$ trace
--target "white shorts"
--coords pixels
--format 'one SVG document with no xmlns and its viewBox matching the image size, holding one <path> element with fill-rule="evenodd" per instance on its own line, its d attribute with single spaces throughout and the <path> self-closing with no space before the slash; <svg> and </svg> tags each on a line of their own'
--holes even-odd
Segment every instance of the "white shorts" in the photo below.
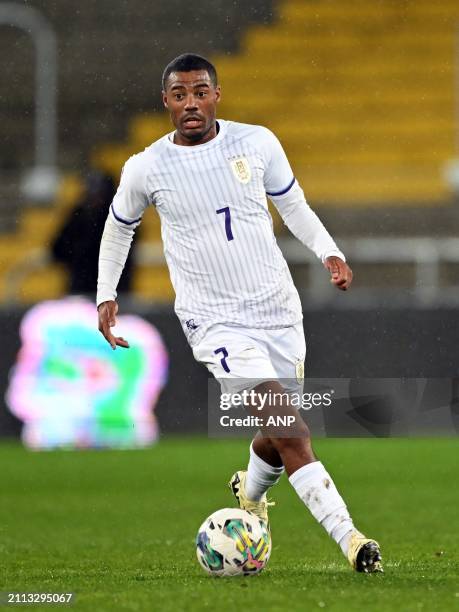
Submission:
<svg viewBox="0 0 459 612">
<path fill-rule="evenodd" d="M 261 382 L 266 381 L 279 380 L 287 393 L 302 393 L 304 378 L 304 362 L 306 354 L 306 347 L 302 320 L 293 326 L 273 330 L 244 328 L 219 324 L 210 327 L 201 341 L 193 347 L 193 354 L 196 360 L 204 364 L 220 383 L 223 392 L 239 393 L 245 389 L 251 389 Z"/>
</svg>

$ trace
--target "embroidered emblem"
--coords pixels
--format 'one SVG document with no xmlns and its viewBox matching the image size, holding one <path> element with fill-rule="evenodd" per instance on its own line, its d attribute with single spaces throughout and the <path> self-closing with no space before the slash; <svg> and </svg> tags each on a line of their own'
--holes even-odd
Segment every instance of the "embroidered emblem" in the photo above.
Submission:
<svg viewBox="0 0 459 612">
<path fill-rule="evenodd" d="M 249 163 L 245 157 L 238 157 L 236 158 L 230 159 L 230 163 L 233 173 L 237 180 L 243 184 L 247 184 L 251 178 L 251 169 Z"/>
<path fill-rule="evenodd" d="M 296 379 L 298 384 L 301 384 L 304 380 L 304 361 L 298 361 L 295 366 L 296 372 Z"/>
<path fill-rule="evenodd" d="M 190 319 L 185 322 L 186 324 L 187 329 L 191 330 L 195 330 L 200 326 L 196 324 L 194 319 Z"/>
</svg>

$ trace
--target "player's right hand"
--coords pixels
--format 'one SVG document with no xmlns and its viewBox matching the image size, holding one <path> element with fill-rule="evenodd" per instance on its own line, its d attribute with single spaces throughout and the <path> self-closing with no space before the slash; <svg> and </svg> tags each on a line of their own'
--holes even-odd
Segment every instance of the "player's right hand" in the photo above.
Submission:
<svg viewBox="0 0 459 612">
<path fill-rule="evenodd" d="M 111 332 L 111 327 L 116 326 L 116 315 L 118 311 L 118 305 L 116 301 L 111 300 L 101 303 L 98 307 L 98 316 L 99 324 L 98 328 L 104 337 L 111 346 L 114 351 L 117 345 L 124 348 L 129 348 L 129 344 L 123 337 L 115 337 Z"/>
<path fill-rule="evenodd" d="M 340 258 L 336 256 L 331 256 L 326 258 L 324 265 L 329 271 L 331 276 L 330 282 L 343 292 L 350 288 L 353 278 L 353 274 L 349 265 Z"/>
</svg>

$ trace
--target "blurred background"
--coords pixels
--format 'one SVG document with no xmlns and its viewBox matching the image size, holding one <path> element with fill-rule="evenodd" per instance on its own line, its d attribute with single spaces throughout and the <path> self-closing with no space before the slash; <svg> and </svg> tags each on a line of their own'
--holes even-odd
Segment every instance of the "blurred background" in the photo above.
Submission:
<svg viewBox="0 0 459 612">
<path fill-rule="evenodd" d="M 273 211 L 275 229 L 303 301 L 308 348 L 307 377 L 430 377 L 451 379 L 457 376 L 459 277 L 459 4 L 454 0 L 385 0 L 345 3 L 335 0 L 201 0 L 191 4 L 176 0 L 145 2 L 138 0 L 96 1 L 34 0 L 0 3 L 0 305 L 0 436 L 22 436 L 30 446 L 149 445 L 157 436 L 157 424 L 144 415 L 153 407 L 162 432 L 206 431 L 207 371 L 194 362 L 172 309 L 174 296 L 163 257 L 158 215 L 152 207 L 146 213 L 120 286 L 121 331 L 139 350 L 125 362 L 121 350 L 113 356 L 96 329 L 95 294 L 98 246 L 105 218 L 125 160 L 172 129 L 161 103 L 161 74 L 166 63 L 185 50 L 203 54 L 216 64 L 223 95 L 220 111 L 221 118 L 265 125 L 278 135 L 309 201 L 344 251 L 356 275 L 351 293 L 334 292 L 322 267 L 286 229 Z M 137 418 L 147 426 L 137 437 L 131 434 Z M 69 427 L 68 413 L 81 426 Z M 134 376 L 141 387 L 128 387 Z"/>
</svg>

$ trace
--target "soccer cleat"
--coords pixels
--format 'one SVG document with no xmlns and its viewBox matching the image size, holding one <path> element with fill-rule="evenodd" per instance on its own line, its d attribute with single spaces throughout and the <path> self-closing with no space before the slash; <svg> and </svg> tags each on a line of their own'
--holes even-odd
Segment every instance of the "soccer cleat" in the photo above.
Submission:
<svg viewBox="0 0 459 612">
<path fill-rule="evenodd" d="M 351 535 L 347 556 L 350 564 L 357 572 L 371 573 L 378 572 L 383 572 L 382 561 L 379 545 L 376 541 L 366 538 L 358 531 L 354 531 Z"/>
<path fill-rule="evenodd" d="M 236 472 L 231 478 L 228 485 L 238 502 L 241 509 L 251 512 L 263 520 L 269 527 L 268 512 L 268 506 L 274 505 L 274 502 L 268 502 L 265 493 L 260 501 L 253 501 L 248 499 L 245 492 L 245 481 L 247 472 L 242 470 Z"/>
</svg>

